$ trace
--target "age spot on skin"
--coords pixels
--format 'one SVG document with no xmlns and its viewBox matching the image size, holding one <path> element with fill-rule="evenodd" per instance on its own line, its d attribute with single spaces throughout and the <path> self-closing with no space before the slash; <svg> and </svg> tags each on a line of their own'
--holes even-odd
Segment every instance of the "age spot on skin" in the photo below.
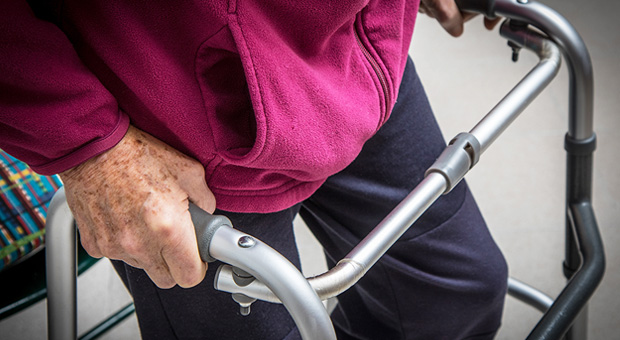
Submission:
<svg viewBox="0 0 620 340">
<path fill-rule="evenodd" d="M 171 147 L 149 135 L 130 127 L 125 137 L 113 148 L 62 174 L 65 183 L 69 205 L 76 210 L 75 215 L 80 227 L 81 235 L 91 247 L 92 251 L 99 256 L 106 256 L 127 261 L 134 265 L 144 265 L 149 269 L 152 264 L 143 262 L 153 259 L 153 252 L 161 252 L 162 247 L 177 247 L 179 215 L 187 212 L 188 192 L 194 192 L 201 188 L 201 182 L 204 172 L 200 163 L 182 154 Z M 152 271 L 146 273 L 156 276 L 159 281 L 170 281 L 167 265 L 163 262 Z M 127 251 L 137 253 L 128 256 Z"/>
</svg>

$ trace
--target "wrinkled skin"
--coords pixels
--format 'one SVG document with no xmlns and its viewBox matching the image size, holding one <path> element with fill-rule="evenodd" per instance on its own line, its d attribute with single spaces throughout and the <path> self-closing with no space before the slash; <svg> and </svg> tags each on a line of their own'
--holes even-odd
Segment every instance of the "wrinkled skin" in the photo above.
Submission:
<svg viewBox="0 0 620 340">
<path fill-rule="evenodd" d="M 132 266 L 144 269 L 157 286 L 168 289 L 176 284 L 182 287 L 192 287 L 201 282 L 208 266 L 200 260 L 195 233 L 188 210 L 189 201 L 212 213 L 215 208 L 215 200 L 205 181 L 204 168 L 200 163 L 184 155 L 162 142 L 131 126 L 124 138 L 113 148 L 104 153 L 62 173 L 68 203 L 77 222 L 83 246 L 91 256 L 122 260 Z"/>
</svg>

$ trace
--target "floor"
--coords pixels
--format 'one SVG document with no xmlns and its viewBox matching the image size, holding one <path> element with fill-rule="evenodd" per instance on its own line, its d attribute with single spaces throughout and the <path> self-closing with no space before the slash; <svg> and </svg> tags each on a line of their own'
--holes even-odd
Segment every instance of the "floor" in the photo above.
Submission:
<svg viewBox="0 0 620 340">
<path fill-rule="evenodd" d="M 467 178 L 496 240 L 508 259 L 511 275 L 535 286 L 554 298 L 565 284 L 562 272 L 564 237 L 564 199 L 565 157 L 563 141 L 567 126 L 568 76 L 564 64 L 557 78 L 486 153 Z M 568 18 L 580 33 L 588 46 L 594 67 L 595 93 L 595 128 L 598 138 L 594 169 L 594 204 L 598 223 L 606 246 L 607 268 L 604 280 L 592 298 L 589 308 L 589 339 L 620 339 L 620 296 L 616 292 L 620 285 L 620 247 L 620 233 L 614 232 L 620 213 L 620 161 L 613 141 L 620 126 L 620 116 L 617 112 L 620 105 L 620 68 L 617 51 L 620 44 L 620 28 L 616 16 L 620 9 L 620 2 L 600 0 L 585 2 L 571 0 L 544 0 L 547 4 Z M 414 59 L 446 138 L 450 138 L 463 131 L 469 131 L 519 80 L 538 61 L 531 53 L 523 51 L 517 64 L 510 60 L 511 51 L 496 31 L 484 31 L 479 17 L 468 23 L 463 37 L 455 39 L 444 33 L 436 23 L 423 16 L 418 21 L 410 53 Z M 101 261 L 79 280 L 79 332 L 86 330 L 102 317 L 129 301 L 129 297 L 107 261 Z M 45 303 L 43 302 L 18 315 L 0 322 L 0 332 L 4 339 L 43 339 L 45 334 Z M 540 317 L 539 312 L 508 297 L 502 328 L 497 339 L 524 339 Z M 301 223 L 296 223 L 296 229 L 300 236 L 305 274 L 314 274 L 324 270 L 324 263 L 314 255 L 322 251 Z M 103 339 L 139 339 L 136 320 L 134 316 L 106 335 Z"/>
</svg>

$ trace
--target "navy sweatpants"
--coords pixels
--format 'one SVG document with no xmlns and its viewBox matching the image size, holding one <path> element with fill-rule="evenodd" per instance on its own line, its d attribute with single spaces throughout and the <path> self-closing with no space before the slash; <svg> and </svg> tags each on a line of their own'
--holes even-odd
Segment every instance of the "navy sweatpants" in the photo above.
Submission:
<svg viewBox="0 0 620 340">
<path fill-rule="evenodd" d="M 339 296 L 339 303 L 332 316 L 339 339 L 492 339 L 500 324 L 506 288 L 507 272 L 505 260 L 490 235 L 467 186 L 463 181 L 450 193 L 441 197 L 353 288 Z M 371 140 L 367 142 L 358 158 L 346 169 L 330 178 L 311 198 L 287 210 L 270 214 L 242 214 L 218 211 L 231 219 L 236 228 L 259 238 L 286 256 L 299 267 L 299 261 L 291 221 L 299 213 L 323 246 L 330 266 L 342 258 L 422 180 L 424 172 L 446 146 L 412 62 L 408 61 L 396 105 L 388 121 Z M 259 302 L 253 304 L 251 314 L 246 317 L 240 316 L 238 307 L 229 294 L 213 290 L 213 278 L 218 263 L 211 263 L 205 281 L 193 288 L 158 289 L 143 271 L 118 262 L 113 263 L 133 297 L 143 339 L 300 339 L 292 320 L 282 305 Z"/>
</svg>

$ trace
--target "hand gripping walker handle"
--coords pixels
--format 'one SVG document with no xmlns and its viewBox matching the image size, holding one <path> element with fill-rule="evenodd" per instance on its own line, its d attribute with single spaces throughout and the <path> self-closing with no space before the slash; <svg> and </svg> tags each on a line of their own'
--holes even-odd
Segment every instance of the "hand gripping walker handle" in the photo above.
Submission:
<svg viewBox="0 0 620 340">
<path fill-rule="evenodd" d="M 335 340 L 336 336 L 329 316 L 324 306 L 314 290 L 298 269 L 279 253 L 259 240 L 232 228 L 232 223 L 226 217 L 212 215 L 204 211 L 195 205 L 191 203 L 189 209 L 195 228 L 201 259 L 206 262 L 218 260 L 238 268 L 265 284 L 282 302 L 290 314 L 298 328 L 303 340 L 317 339 L 326 340 Z M 244 308 L 242 304 L 249 301 L 236 301 Z"/>
</svg>

